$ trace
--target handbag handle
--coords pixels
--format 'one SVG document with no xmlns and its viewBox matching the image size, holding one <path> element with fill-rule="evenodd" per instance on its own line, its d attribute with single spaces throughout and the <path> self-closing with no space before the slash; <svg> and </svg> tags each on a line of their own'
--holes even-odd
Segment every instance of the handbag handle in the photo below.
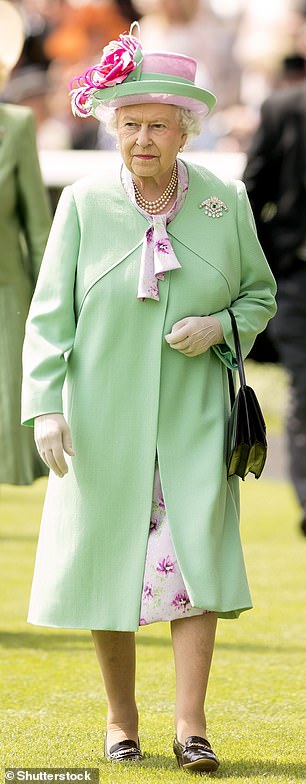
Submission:
<svg viewBox="0 0 306 784">
<path fill-rule="evenodd" d="M 235 317 L 232 311 L 229 309 L 229 313 L 231 321 L 233 333 L 235 349 L 236 358 L 238 367 L 240 381 L 240 385 L 245 387 L 246 383 L 246 379 L 244 369 L 242 354 L 241 347 L 237 325 Z"/>
<path fill-rule="evenodd" d="M 230 316 L 233 334 L 235 350 L 236 359 L 238 368 L 240 383 L 241 386 L 246 386 L 246 380 L 243 362 L 241 347 L 237 325 L 235 317 L 232 311 L 229 308 L 228 311 Z M 228 378 L 230 395 L 231 405 L 232 407 L 235 399 L 235 389 L 233 379 L 232 371 L 228 368 Z"/>
</svg>

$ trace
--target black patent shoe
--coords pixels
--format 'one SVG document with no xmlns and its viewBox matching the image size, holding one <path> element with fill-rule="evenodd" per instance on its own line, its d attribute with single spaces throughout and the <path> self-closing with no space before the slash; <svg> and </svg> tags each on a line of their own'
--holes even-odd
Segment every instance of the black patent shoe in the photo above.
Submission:
<svg viewBox="0 0 306 784">
<path fill-rule="evenodd" d="M 139 741 L 138 739 L 138 743 L 132 740 L 126 739 L 112 745 L 108 751 L 107 747 L 107 733 L 104 740 L 104 755 L 107 760 L 115 762 L 138 761 L 143 760 L 143 756 L 140 749 Z"/>
<path fill-rule="evenodd" d="M 180 743 L 176 736 L 173 745 L 173 750 L 179 766 L 184 769 L 196 772 L 211 772 L 217 770 L 220 763 L 207 740 L 199 736 L 191 736 L 187 737 L 184 745 Z"/>
</svg>

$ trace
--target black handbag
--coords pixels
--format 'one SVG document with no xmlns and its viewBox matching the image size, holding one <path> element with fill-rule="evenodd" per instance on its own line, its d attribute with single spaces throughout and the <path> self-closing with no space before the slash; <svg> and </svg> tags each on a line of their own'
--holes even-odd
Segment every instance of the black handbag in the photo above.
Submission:
<svg viewBox="0 0 306 784">
<path fill-rule="evenodd" d="M 263 415 L 258 400 L 254 391 L 246 382 L 240 343 L 236 320 L 233 313 L 229 310 L 232 326 L 235 348 L 236 359 L 239 373 L 240 385 L 236 398 L 232 371 L 228 369 L 228 375 L 230 398 L 232 407 L 229 421 L 228 438 L 228 456 L 227 461 L 228 477 L 236 474 L 244 480 L 248 473 L 253 473 L 257 479 L 261 476 L 266 460 L 267 452 L 266 427 Z"/>
</svg>

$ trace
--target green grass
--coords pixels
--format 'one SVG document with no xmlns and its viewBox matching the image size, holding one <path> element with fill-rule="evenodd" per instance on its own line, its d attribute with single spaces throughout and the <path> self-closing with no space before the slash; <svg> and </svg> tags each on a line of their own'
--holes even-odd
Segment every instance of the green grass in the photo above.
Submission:
<svg viewBox="0 0 306 784">
<path fill-rule="evenodd" d="M 103 760 L 103 737 L 105 722 L 105 699 L 89 633 L 38 628 L 27 625 L 26 615 L 45 479 L 30 488 L 0 488 L 0 512 L 1 550 L 0 569 L 2 606 L 1 639 L 1 661 L 3 706 L 2 717 L 3 765 L 38 767 L 83 766 L 100 768 L 100 781 L 110 784 L 146 784 L 183 782 L 200 778 L 178 770 L 171 749 L 173 734 L 174 677 L 168 624 L 158 624 L 142 629 L 137 636 L 138 652 L 137 694 L 140 713 L 140 735 L 145 758 L 141 765 L 116 767 Z M 235 621 L 220 620 L 207 701 L 209 736 L 222 763 L 218 772 L 210 777 L 222 782 L 284 783 L 306 781 L 305 730 L 305 559 L 306 542 L 297 530 L 298 511 L 290 485 L 285 482 L 248 479 L 242 486 L 242 529 L 246 559 L 255 608 Z"/>
<path fill-rule="evenodd" d="M 258 398 L 263 410 L 267 426 L 270 433 L 279 433 L 283 430 L 284 420 L 288 403 L 289 389 L 289 379 L 287 373 L 280 365 L 274 364 L 269 364 L 263 365 L 248 359 L 245 364 L 246 379 L 248 384 L 254 387 Z"/>
<path fill-rule="evenodd" d="M 268 430 L 271 434 L 282 432 L 284 427 L 284 420 L 287 410 L 289 394 L 289 378 L 287 373 L 280 365 L 269 363 L 263 365 L 248 359 L 245 363 L 246 382 L 254 388 L 264 413 L 265 418 Z"/>
</svg>

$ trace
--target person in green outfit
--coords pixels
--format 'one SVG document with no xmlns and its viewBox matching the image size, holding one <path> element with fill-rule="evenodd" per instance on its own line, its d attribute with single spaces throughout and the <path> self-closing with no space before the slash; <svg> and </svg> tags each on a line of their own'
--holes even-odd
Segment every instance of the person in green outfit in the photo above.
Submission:
<svg viewBox="0 0 306 784">
<path fill-rule="evenodd" d="M 144 53 L 138 38 L 130 32 L 104 48 L 101 60 L 72 85 L 72 110 L 84 117 L 92 113 L 101 120 L 110 109 L 107 121 L 117 134 L 122 164 L 107 174 L 103 167 L 64 190 L 55 217 L 27 323 L 24 356 L 23 424 L 34 427 L 37 446 L 50 471 L 30 602 L 29 622 L 43 626 L 91 629 L 108 699 L 107 732 L 104 741 L 104 756 L 114 762 L 142 760 L 135 695 L 135 633 L 141 625 L 170 620 L 176 671 L 176 694 L 174 754 L 180 767 L 192 771 L 214 771 L 220 763 L 207 738 L 204 704 L 218 617 L 233 618 L 252 607 L 239 534 L 239 499 L 238 476 L 227 478 L 226 447 L 229 400 L 227 367 L 236 368 L 229 307 L 235 312 L 244 356 L 275 311 L 275 283 L 258 241 L 243 184 L 223 181 L 210 172 L 179 157 L 191 133 L 199 132 L 201 118 L 214 106 L 215 96 L 194 84 L 196 62 L 191 58 L 168 52 Z"/>
<path fill-rule="evenodd" d="M 28 108 L 0 103 L 0 325 L 0 364 L 1 370 L 0 393 L 0 483 L 19 485 L 31 484 L 34 479 L 47 473 L 45 465 L 38 455 L 32 432 L 21 427 L 20 418 L 22 365 L 22 350 L 25 323 L 31 298 L 51 225 L 51 215 L 40 171 L 37 150 L 34 117 Z M 12 3 L 0 0 L 0 93 L 4 85 L 10 70 L 19 57 L 23 42 L 23 25 L 20 15 Z"/>
</svg>

